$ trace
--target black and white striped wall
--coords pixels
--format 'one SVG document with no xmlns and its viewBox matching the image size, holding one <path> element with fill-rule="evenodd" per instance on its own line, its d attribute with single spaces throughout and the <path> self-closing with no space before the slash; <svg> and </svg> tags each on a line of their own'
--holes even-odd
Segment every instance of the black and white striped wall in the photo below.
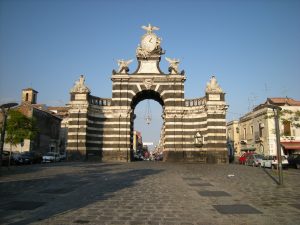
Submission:
<svg viewBox="0 0 300 225">
<path fill-rule="evenodd" d="M 196 161 L 206 163 L 224 163 L 228 162 L 227 158 L 226 139 L 226 105 L 224 97 L 224 93 L 205 93 L 205 97 L 194 99 L 185 99 L 184 94 L 184 86 L 185 76 L 181 74 L 170 75 L 160 74 L 114 74 L 112 77 L 112 99 L 106 99 L 93 96 L 88 93 L 71 93 L 68 141 L 68 151 L 70 156 L 74 158 L 78 157 L 97 158 L 108 161 L 131 161 L 134 110 L 137 104 L 144 99 L 154 99 L 163 106 L 164 130 L 163 146 L 164 148 L 164 160 L 169 161 Z"/>
</svg>

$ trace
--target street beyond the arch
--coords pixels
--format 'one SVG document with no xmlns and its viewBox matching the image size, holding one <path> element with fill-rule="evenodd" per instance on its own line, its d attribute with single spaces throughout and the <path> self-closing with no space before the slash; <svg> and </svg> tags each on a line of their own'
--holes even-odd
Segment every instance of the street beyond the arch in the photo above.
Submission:
<svg viewBox="0 0 300 225">
<path fill-rule="evenodd" d="M 215 165 L 187 163 L 140 162 L 127 163 L 61 162 L 63 163 L 33 165 L 24 167 L 2 168 L 0 182 L 1 196 L 0 209 L 1 224 L 173 224 L 296 224 L 299 219 L 300 199 L 299 190 L 300 182 L 299 177 L 300 171 L 294 169 L 284 170 L 284 185 L 278 187 L 276 170 L 232 164 Z"/>
</svg>

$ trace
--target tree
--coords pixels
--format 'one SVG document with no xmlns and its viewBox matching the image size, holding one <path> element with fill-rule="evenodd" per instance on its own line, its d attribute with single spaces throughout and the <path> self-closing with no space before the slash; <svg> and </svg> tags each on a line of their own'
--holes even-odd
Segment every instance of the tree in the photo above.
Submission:
<svg viewBox="0 0 300 225">
<path fill-rule="evenodd" d="M 15 110 L 10 110 L 8 116 L 7 124 L 6 129 L 6 137 L 5 142 L 15 146 L 20 143 L 24 141 L 24 139 L 33 139 L 36 135 L 38 130 L 36 124 L 36 122 L 34 118 L 29 118 L 24 115 L 19 111 Z"/>
<path fill-rule="evenodd" d="M 292 126 L 296 128 L 300 128 L 300 112 L 299 110 L 295 111 L 292 111 L 290 110 L 285 109 L 281 111 L 279 115 L 281 120 L 284 123 L 282 124 L 287 123 L 288 123 Z"/>
<path fill-rule="evenodd" d="M 291 136 L 291 131 L 290 129 L 291 127 L 300 128 L 300 110 L 294 111 L 286 109 L 284 109 L 280 111 L 278 115 L 279 119 L 282 123 L 284 128 L 283 131 L 282 135 L 287 136 Z M 270 116 L 266 116 L 266 118 L 274 118 L 274 115 L 268 115 Z"/>
</svg>

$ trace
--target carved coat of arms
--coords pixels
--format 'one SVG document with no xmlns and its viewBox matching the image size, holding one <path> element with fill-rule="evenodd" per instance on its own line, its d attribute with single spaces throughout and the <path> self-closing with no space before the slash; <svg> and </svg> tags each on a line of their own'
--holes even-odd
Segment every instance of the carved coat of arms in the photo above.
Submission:
<svg viewBox="0 0 300 225">
<path fill-rule="evenodd" d="M 152 86 L 153 84 L 153 80 L 151 79 L 145 79 L 143 83 L 145 86 L 148 91 Z"/>
</svg>

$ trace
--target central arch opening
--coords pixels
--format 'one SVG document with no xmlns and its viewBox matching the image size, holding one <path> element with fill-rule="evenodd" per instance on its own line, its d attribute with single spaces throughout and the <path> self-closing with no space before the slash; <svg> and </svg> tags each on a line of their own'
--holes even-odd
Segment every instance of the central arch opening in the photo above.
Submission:
<svg viewBox="0 0 300 225">
<path fill-rule="evenodd" d="M 163 142 L 161 139 L 161 136 L 163 131 L 164 117 L 163 119 L 164 109 L 164 103 L 159 93 L 152 90 L 145 90 L 138 93 L 133 97 L 131 106 L 132 112 L 130 136 L 132 153 L 131 161 L 152 160 L 162 160 Z"/>
</svg>

